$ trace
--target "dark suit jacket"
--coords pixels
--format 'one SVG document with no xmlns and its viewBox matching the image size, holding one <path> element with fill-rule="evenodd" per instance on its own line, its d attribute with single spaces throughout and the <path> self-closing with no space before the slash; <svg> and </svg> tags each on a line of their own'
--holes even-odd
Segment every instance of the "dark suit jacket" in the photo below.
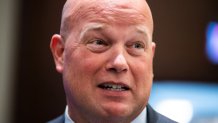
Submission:
<svg viewBox="0 0 218 123">
<path fill-rule="evenodd" d="M 147 123 L 176 123 L 176 122 L 162 115 L 157 112 L 149 105 L 147 105 Z M 62 115 L 57 118 L 53 120 L 48 122 L 49 123 L 64 123 L 64 115 Z"/>
</svg>

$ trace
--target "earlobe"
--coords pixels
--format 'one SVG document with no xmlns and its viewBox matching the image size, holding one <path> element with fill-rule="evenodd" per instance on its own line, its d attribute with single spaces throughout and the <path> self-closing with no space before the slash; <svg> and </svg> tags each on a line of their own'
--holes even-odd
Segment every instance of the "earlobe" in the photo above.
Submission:
<svg viewBox="0 0 218 123">
<path fill-rule="evenodd" d="M 57 34 L 55 34 L 54 36 L 53 34 L 50 44 L 50 48 L 53 55 L 54 61 L 55 61 L 56 69 L 59 73 L 62 73 L 63 69 L 63 65 L 64 59 L 63 61 L 64 53 L 64 44 L 63 40 L 61 36 Z"/>
</svg>

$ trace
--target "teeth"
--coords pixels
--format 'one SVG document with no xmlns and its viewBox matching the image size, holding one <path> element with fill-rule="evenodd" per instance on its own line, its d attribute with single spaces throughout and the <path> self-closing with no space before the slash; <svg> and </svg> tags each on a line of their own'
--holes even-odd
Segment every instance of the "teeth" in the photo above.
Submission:
<svg viewBox="0 0 218 123">
<path fill-rule="evenodd" d="M 98 86 L 104 89 L 115 91 L 123 91 L 128 90 L 128 88 L 122 85 L 112 84 L 106 83 L 108 84 L 103 84 Z"/>
<path fill-rule="evenodd" d="M 118 88 L 118 86 L 114 85 L 112 85 L 113 90 L 114 89 Z"/>
</svg>

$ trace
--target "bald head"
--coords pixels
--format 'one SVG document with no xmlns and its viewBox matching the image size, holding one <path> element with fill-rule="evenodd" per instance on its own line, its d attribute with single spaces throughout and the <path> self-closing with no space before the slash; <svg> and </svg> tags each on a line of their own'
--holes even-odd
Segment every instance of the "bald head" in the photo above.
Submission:
<svg viewBox="0 0 218 123">
<path fill-rule="evenodd" d="M 81 0 L 67 0 L 65 4 L 63 9 L 62 16 L 60 34 L 61 34 L 63 38 L 67 38 L 68 34 L 68 33 L 72 31 L 74 27 L 80 24 L 80 22 L 88 21 L 93 22 L 99 21 L 104 23 L 108 23 L 108 22 L 120 24 L 125 23 L 123 22 L 130 24 L 145 24 L 149 29 L 151 36 L 153 32 L 153 21 L 150 9 L 146 1 L 144 0 Z"/>
</svg>

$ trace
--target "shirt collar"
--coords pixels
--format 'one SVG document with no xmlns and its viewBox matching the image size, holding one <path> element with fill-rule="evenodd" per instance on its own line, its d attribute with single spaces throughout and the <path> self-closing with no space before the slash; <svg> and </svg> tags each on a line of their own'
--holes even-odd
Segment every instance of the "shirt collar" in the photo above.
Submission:
<svg viewBox="0 0 218 123">
<path fill-rule="evenodd" d="M 137 119 L 135 119 L 130 123 L 147 123 L 147 111 L 146 106 L 141 113 L 135 118 Z M 68 113 L 68 106 L 66 106 L 65 113 L 65 123 L 74 123 L 74 122 L 70 117 Z"/>
<path fill-rule="evenodd" d="M 147 123 L 147 108 L 145 107 L 141 113 L 130 123 Z"/>
<path fill-rule="evenodd" d="M 70 117 L 68 113 L 68 106 L 66 106 L 65 113 L 65 123 L 74 123 L 74 122 Z"/>
</svg>

